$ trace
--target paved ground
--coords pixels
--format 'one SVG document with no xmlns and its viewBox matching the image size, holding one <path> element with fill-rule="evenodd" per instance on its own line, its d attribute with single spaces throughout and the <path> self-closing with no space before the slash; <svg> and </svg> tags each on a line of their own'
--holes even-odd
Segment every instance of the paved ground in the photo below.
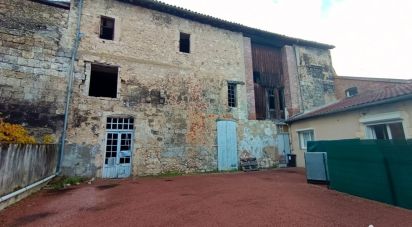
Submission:
<svg viewBox="0 0 412 227">
<path fill-rule="evenodd" d="M 90 185 L 83 185 L 57 192 L 44 190 L 19 203 L 0 212 L 0 226 L 19 226 L 23 225 L 38 226 L 366 226 L 372 224 L 376 227 L 383 226 L 412 226 L 412 211 L 354 197 L 329 190 L 324 187 L 306 184 L 302 169 L 282 169 L 247 173 L 236 173 L 187 176 L 168 178 L 144 178 L 124 180 L 100 180 Z"/>
</svg>

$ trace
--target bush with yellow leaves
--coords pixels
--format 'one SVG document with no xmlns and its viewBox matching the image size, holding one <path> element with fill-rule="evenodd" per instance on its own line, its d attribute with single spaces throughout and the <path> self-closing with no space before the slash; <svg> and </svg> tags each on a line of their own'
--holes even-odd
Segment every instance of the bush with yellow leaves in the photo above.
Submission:
<svg viewBox="0 0 412 227">
<path fill-rule="evenodd" d="M 28 131 L 21 125 L 17 124 L 13 124 L 5 122 L 0 118 L 0 142 L 11 143 L 33 144 L 36 143 L 36 142 L 34 137 L 29 135 Z"/>
<path fill-rule="evenodd" d="M 47 134 L 42 137 L 42 142 L 45 144 L 55 144 L 56 142 L 56 140 L 53 134 Z"/>
</svg>

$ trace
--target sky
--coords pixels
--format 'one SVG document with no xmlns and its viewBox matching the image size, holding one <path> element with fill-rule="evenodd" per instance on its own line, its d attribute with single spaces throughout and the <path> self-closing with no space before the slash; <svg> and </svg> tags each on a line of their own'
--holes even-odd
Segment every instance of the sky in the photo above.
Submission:
<svg viewBox="0 0 412 227">
<path fill-rule="evenodd" d="M 412 1 L 406 0 L 256 0 L 252 1 L 240 0 L 161 0 L 164 2 L 223 19 L 272 32 L 303 39 L 321 42 L 334 45 L 335 49 L 331 50 L 333 64 L 337 74 L 343 76 L 382 77 L 389 78 L 412 79 L 412 25 Z"/>
</svg>

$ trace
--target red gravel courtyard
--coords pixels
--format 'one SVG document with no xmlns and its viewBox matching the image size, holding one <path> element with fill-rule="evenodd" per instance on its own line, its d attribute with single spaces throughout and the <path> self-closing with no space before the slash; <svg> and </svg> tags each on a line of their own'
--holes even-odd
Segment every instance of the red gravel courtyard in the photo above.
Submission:
<svg viewBox="0 0 412 227">
<path fill-rule="evenodd" d="M 99 180 L 90 185 L 86 184 L 58 191 L 52 191 L 44 190 L 0 212 L 0 226 L 161 226 L 366 226 L 412 226 L 412 211 L 339 193 L 320 186 L 307 184 L 302 169 L 278 169 L 267 171 L 170 177 L 141 178 L 121 180 Z"/>
</svg>

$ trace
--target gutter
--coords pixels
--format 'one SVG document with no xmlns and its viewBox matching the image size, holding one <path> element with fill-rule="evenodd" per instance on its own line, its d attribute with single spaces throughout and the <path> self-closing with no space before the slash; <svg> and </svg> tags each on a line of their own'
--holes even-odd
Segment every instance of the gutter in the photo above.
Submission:
<svg viewBox="0 0 412 227">
<path fill-rule="evenodd" d="M 21 189 L 6 195 L 1 197 L 0 199 L 0 203 L 1 203 L 7 200 L 25 192 L 33 188 L 50 180 L 56 176 L 56 174 L 54 174 L 50 176 L 34 183 Z"/>
<path fill-rule="evenodd" d="M 57 164 L 57 170 L 56 174 L 59 175 L 61 172 L 61 166 L 63 162 L 65 142 L 67 131 L 68 119 L 69 115 L 70 103 L 73 90 L 72 87 L 73 87 L 74 73 L 74 65 L 77 54 L 77 52 L 82 35 L 80 32 L 80 26 L 82 11 L 83 4 L 83 0 L 79 0 L 77 10 L 76 34 L 76 35 L 73 46 L 71 56 L 70 66 L 68 76 L 68 84 L 66 94 L 66 99 L 64 117 L 64 124 L 62 133 L 61 138 L 61 142 L 59 152 L 59 158 Z"/>
<path fill-rule="evenodd" d="M 399 101 L 403 101 L 405 100 L 412 99 L 412 94 L 408 94 L 408 95 L 399 96 L 394 98 L 381 100 L 375 102 L 362 104 L 346 108 L 338 110 L 328 112 L 310 116 L 293 119 L 286 121 L 288 124 L 291 123 L 306 119 L 319 117 L 333 114 L 338 113 L 342 113 L 344 112 L 356 110 L 364 108 L 378 105 L 387 104 Z"/>
<path fill-rule="evenodd" d="M 46 5 L 59 8 L 67 10 L 70 10 L 70 2 L 55 2 L 48 0 L 31 0 L 29 1 L 35 2 Z"/>
</svg>

